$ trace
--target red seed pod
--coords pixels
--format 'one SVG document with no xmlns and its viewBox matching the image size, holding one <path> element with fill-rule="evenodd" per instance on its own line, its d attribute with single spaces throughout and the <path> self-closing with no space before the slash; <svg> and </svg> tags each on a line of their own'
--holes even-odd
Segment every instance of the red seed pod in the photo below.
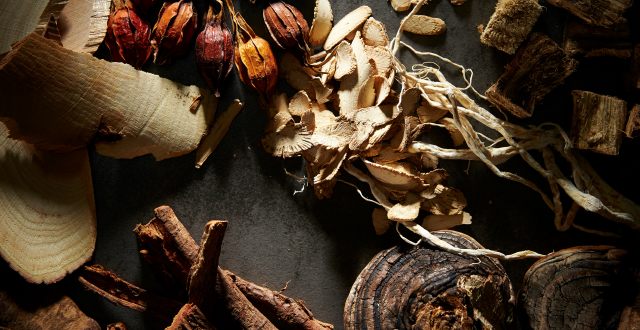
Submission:
<svg viewBox="0 0 640 330">
<path fill-rule="evenodd" d="M 108 22 L 107 31 L 105 42 L 109 49 L 112 57 L 114 61 L 127 63 L 139 70 L 149 57 L 151 53 L 151 49 L 149 39 L 149 25 L 145 18 L 141 16 L 139 10 L 128 0 L 114 0 Z"/>
<path fill-rule="evenodd" d="M 196 58 L 198 69 L 205 80 L 214 92 L 217 97 L 219 97 L 219 87 L 231 71 L 233 66 L 234 52 L 234 47 L 231 33 L 227 27 L 223 4 L 221 0 L 216 0 L 220 7 L 218 14 L 214 14 L 214 8 L 210 4 L 208 12 L 205 18 L 205 26 L 202 32 L 198 36 L 196 40 Z"/>
<path fill-rule="evenodd" d="M 263 16 L 268 30 L 274 42 L 280 47 L 300 56 L 305 60 L 309 51 L 308 43 L 309 33 L 309 27 L 301 12 L 293 6 L 280 1 L 267 3 L 263 11 Z"/>
<path fill-rule="evenodd" d="M 195 8 L 191 0 L 179 0 L 181 1 L 166 2 L 160 11 L 158 20 L 152 31 L 151 43 L 154 53 L 154 63 L 160 65 L 170 62 L 175 57 L 183 55 L 188 48 L 197 27 L 197 14 Z"/>
<path fill-rule="evenodd" d="M 131 0 L 131 1 L 135 7 L 136 6 L 141 12 L 142 13 L 147 13 L 148 9 L 155 4 L 156 1 L 157 3 L 157 0 Z"/>
</svg>

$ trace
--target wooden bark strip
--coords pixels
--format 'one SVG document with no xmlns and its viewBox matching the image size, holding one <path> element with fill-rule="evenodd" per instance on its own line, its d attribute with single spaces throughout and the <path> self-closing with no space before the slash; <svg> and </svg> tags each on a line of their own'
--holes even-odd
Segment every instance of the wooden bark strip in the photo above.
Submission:
<svg viewBox="0 0 640 330">
<path fill-rule="evenodd" d="M 200 311 L 196 305 L 192 304 L 185 304 L 174 318 L 172 324 L 164 330 L 217 330 L 209 321 L 204 314 Z"/>
<path fill-rule="evenodd" d="M 624 131 L 627 112 L 627 107 L 626 102 L 613 97 L 595 94 L 591 92 L 576 90 L 572 92 L 574 106 L 571 130 L 569 134 L 575 147 L 580 149 L 587 150 L 610 155 L 617 155 L 622 141 L 622 135 Z"/>
<path fill-rule="evenodd" d="M 191 268 L 188 281 L 189 303 L 195 305 L 201 310 L 203 314 L 209 317 L 213 316 L 216 299 L 215 291 L 216 277 L 218 266 L 218 262 L 221 250 L 222 244 L 228 221 L 210 221 L 205 227 L 197 257 Z"/>
<path fill-rule="evenodd" d="M 65 152 L 81 148 L 96 140 L 96 148 L 101 154 L 118 158 L 131 158 L 150 153 L 160 160 L 181 155 L 196 149 L 215 111 L 218 99 L 208 90 L 193 86 L 187 87 L 145 72 L 140 72 L 123 63 L 113 63 L 97 59 L 90 55 L 77 53 L 63 48 L 35 34 L 31 34 L 20 42 L 0 63 L 0 96 L 4 101 L 0 116 L 10 130 L 11 137 L 34 144 L 40 149 Z M 203 101 L 197 111 L 190 111 L 189 107 L 198 95 L 203 95 Z"/>
<path fill-rule="evenodd" d="M 218 275 L 216 288 L 218 295 L 221 299 L 218 305 L 222 310 L 217 313 L 219 313 L 223 310 L 230 316 L 235 327 L 246 330 L 278 330 L 263 314 L 254 307 L 236 285 L 231 277 L 229 272 L 225 271 L 218 267 Z"/>
<path fill-rule="evenodd" d="M 100 265 L 95 265 L 90 267 L 85 266 L 78 280 L 88 289 L 98 294 L 110 302 L 116 305 L 121 305 L 137 311 L 145 313 L 157 318 L 169 321 L 182 308 L 182 303 L 148 292 L 121 279 L 111 271 L 107 271 Z"/>
<path fill-rule="evenodd" d="M 162 206 L 155 209 L 156 218 L 160 220 L 173 239 L 174 245 L 185 259 L 192 263 L 195 262 L 198 253 L 199 247 L 188 231 L 177 217 L 173 211 L 169 206 Z"/>
<path fill-rule="evenodd" d="M 626 89 L 631 92 L 636 93 L 640 92 L 640 44 L 636 44 L 632 53 L 632 56 L 629 65 L 629 69 L 626 75 Z"/>
<path fill-rule="evenodd" d="M 105 38 L 107 29 L 107 22 L 110 14 L 111 0 L 69 0 L 69 2 L 60 15 L 58 22 L 60 28 L 62 39 L 62 44 L 68 49 L 79 52 L 93 54 L 98 48 Z"/>
<path fill-rule="evenodd" d="M 320 330 L 335 329 L 332 325 L 320 321 L 314 318 L 310 310 L 304 305 L 303 301 L 290 298 L 278 292 L 256 285 L 228 272 L 230 277 L 240 290 L 249 300 L 254 305 L 274 313 L 279 320 L 288 324 L 296 330 Z"/>
<path fill-rule="evenodd" d="M 505 71 L 495 84 L 490 87 L 485 93 L 490 102 L 502 109 L 510 112 L 520 118 L 526 118 L 532 116 L 536 103 L 543 99 L 546 94 L 563 82 L 565 78 L 577 69 L 578 62 L 568 57 L 560 47 L 548 37 L 542 33 L 534 33 L 520 49 L 513 60 L 508 64 Z"/>
<path fill-rule="evenodd" d="M 548 0 L 547 2 L 555 6 L 562 8 L 579 17 L 590 24 L 605 27 L 609 27 L 615 24 L 626 22 L 626 19 L 622 17 L 623 13 L 632 5 L 633 0 Z"/>
<path fill-rule="evenodd" d="M 8 130 L 0 122 L 0 255 L 16 271 L 28 281 L 34 283 L 52 283 L 58 281 L 88 261 L 93 254 L 97 233 L 97 222 L 89 157 L 86 148 L 63 154 L 36 150 L 32 145 L 7 138 Z"/>
<path fill-rule="evenodd" d="M 587 57 L 604 56 L 612 56 L 622 58 L 627 58 L 631 56 L 632 50 L 631 34 L 629 23 L 624 23 L 616 24 L 609 28 L 599 27 L 588 24 L 573 15 L 569 15 L 565 23 L 563 42 L 563 48 L 568 56 L 572 56 L 579 55 Z"/>
<path fill-rule="evenodd" d="M 0 291 L 0 329 L 23 330 L 75 330 L 79 329 L 86 330 L 100 330 L 100 327 L 96 321 L 88 317 L 82 312 L 71 298 L 64 296 L 52 290 L 48 290 L 43 288 L 39 288 L 39 293 L 25 295 L 25 292 L 20 292 L 20 296 L 15 296 L 5 291 Z M 42 295 L 42 291 L 47 292 Z"/>
<path fill-rule="evenodd" d="M 50 18 L 45 30 L 42 32 L 42 36 L 47 39 L 51 40 L 62 46 L 62 43 L 57 23 L 53 14 L 51 14 Z"/>
<path fill-rule="evenodd" d="M 636 104 L 630 112 L 625 131 L 626 136 L 630 138 L 640 136 L 640 104 Z"/>
<path fill-rule="evenodd" d="M 56 20 L 69 0 L 34 0 L 30 1 L 4 1 L 0 2 L 0 21 L 2 24 L 0 27 L 0 53 L 9 52 L 12 45 L 18 42 L 35 30 L 37 33 L 42 34 L 46 28 L 48 22 L 52 13 Z"/>
<path fill-rule="evenodd" d="M 537 0 L 500 0 L 497 5 L 496 9 L 481 36 L 481 41 L 485 44 L 496 48 L 510 54 L 514 54 L 522 42 L 530 32 L 541 13 L 542 9 Z"/>
<path fill-rule="evenodd" d="M 237 99 L 228 107 L 228 109 L 219 116 L 213 125 L 208 131 L 207 135 L 203 139 L 198 149 L 196 157 L 196 168 L 200 168 L 215 149 L 228 131 L 233 120 L 238 114 L 245 104 Z"/>
</svg>

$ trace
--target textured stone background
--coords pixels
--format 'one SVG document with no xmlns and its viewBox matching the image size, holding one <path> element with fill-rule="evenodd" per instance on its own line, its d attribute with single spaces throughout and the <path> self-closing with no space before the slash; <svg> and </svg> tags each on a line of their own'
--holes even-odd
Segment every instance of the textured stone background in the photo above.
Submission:
<svg viewBox="0 0 640 330">
<path fill-rule="evenodd" d="M 91 264 L 98 263 L 132 283 L 160 294 L 167 294 L 137 253 L 139 249 L 132 230 L 139 223 L 146 223 L 152 218 L 154 207 L 170 205 L 198 242 L 206 222 L 213 219 L 230 220 L 219 264 L 246 279 L 278 291 L 289 281 L 287 295 L 304 300 L 317 318 L 341 328 L 343 307 L 351 285 L 361 270 L 378 251 L 403 243 L 394 230 L 378 237 L 370 222 L 374 205 L 362 200 L 353 187 L 338 182 L 332 199 L 317 200 L 312 188 L 293 196 L 302 185 L 285 174 L 285 169 L 299 176 L 307 175 L 301 158 L 283 160 L 267 155 L 259 144 L 266 122 L 266 113 L 258 106 L 257 95 L 243 86 L 234 69 L 221 90 L 220 113 L 237 97 L 246 103 L 218 148 L 200 170 L 194 168 L 195 153 L 159 162 L 149 155 L 126 161 L 107 158 L 89 149 L 98 217 L 98 241 Z M 564 233 L 556 232 L 552 214 L 537 193 L 521 185 L 498 178 L 482 163 L 471 163 L 468 175 L 463 172 L 469 164 L 462 161 L 441 161 L 441 166 L 451 173 L 450 185 L 463 191 L 469 203 L 465 210 L 473 215 L 473 224 L 458 229 L 473 237 L 486 247 L 506 253 L 529 249 L 544 253 L 582 244 L 610 244 L 629 248 L 637 239 L 635 234 L 598 216 L 581 211 L 575 221 L 587 226 L 621 233 L 631 236 L 625 240 L 608 239 L 571 229 Z M 444 19 L 448 29 L 444 35 L 427 37 L 404 34 L 403 39 L 419 50 L 434 52 L 474 70 L 473 85 L 482 93 L 497 79 L 512 56 L 480 43 L 477 25 L 487 23 L 497 0 L 470 0 L 462 6 L 453 6 L 446 0 L 435 0 L 421 9 L 419 13 Z M 556 122 L 569 131 L 572 110 L 570 90 L 581 89 L 621 97 L 637 103 L 638 97 L 623 93 L 621 75 L 627 62 L 619 59 L 580 59 L 579 70 L 548 95 L 536 109 L 532 118 L 525 120 L 509 117 L 512 122 L 522 125 L 536 125 L 549 121 Z M 619 157 L 584 153 L 596 169 L 613 187 L 636 201 L 640 201 L 638 163 L 631 158 L 640 151 L 640 140 L 624 139 Z M 71 277 L 60 284 L 86 313 L 103 325 L 123 320 L 132 329 L 163 329 L 166 324 L 123 307 L 114 306 L 93 293 L 86 292 Z M 368 4 L 373 10 L 373 16 L 384 23 L 390 35 L 394 35 L 404 14 L 394 12 L 387 0 L 332 1 L 335 22 L 357 7 Z M 178 82 L 206 87 L 196 68 L 194 49 L 165 67 L 147 63 L 143 69 Z M 566 12 L 543 2 L 546 8 L 534 30 L 544 32 L 561 44 Z M 246 0 L 236 0 L 235 5 L 259 36 L 268 38 L 262 19 L 261 5 L 252 5 Z M 532 180 L 548 192 L 546 180 L 516 157 L 499 167 Z M 517 292 L 526 270 L 535 260 L 503 262 Z M 444 147 L 453 147 L 447 132 L 435 127 L 423 140 L 437 143 Z M 405 49 L 399 52 L 406 66 L 435 59 L 415 56 Z M 436 60 L 451 81 L 463 86 L 459 71 Z M 314 1 L 291 2 L 300 9 L 311 24 Z M 346 173 L 340 178 L 356 184 L 367 194 L 368 188 Z M 201 18 L 206 8 L 206 0 L 194 0 Z M 277 87 L 291 96 L 294 92 L 282 79 Z M 148 17 L 152 25 L 160 8 L 160 4 L 153 7 Z M 96 56 L 108 59 L 108 52 L 104 44 Z M 626 17 L 640 16 L 637 4 Z M 482 106 L 496 113 L 485 101 Z M 564 197 L 565 209 L 571 204 Z M 283 53 L 275 49 L 277 58 Z"/>
</svg>

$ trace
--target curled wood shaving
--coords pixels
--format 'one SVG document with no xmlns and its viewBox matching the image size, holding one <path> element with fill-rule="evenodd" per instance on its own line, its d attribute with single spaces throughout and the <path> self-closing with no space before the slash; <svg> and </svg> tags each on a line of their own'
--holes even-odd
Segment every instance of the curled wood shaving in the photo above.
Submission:
<svg viewBox="0 0 640 330">
<path fill-rule="evenodd" d="M 0 5 L 0 21 L 2 24 L 0 27 L 0 54 L 10 51 L 12 46 L 34 31 L 41 35 L 46 29 L 52 14 L 56 21 L 69 0 L 35 0 L 33 1 L 3 1 Z"/>
<path fill-rule="evenodd" d="M 329 0 L 316 0 L 316 6 L 314 12 L 314 17 L 312 25 L 309 34 L 309 43 L 314 46 L 318 46 L 324 43 L 332 28 L 333 15 L 331 6 Z"/>
<path fill-rule="evenodd" d="M 331 30 L 325 41 L 324 46 L 323 46 L 325 50 L 329 50 L 333 48 L 361 25 L 371 15 L 372 11 L 370 7 L 366 6 L 361 6 L 343 17 Z"/>
</svg>

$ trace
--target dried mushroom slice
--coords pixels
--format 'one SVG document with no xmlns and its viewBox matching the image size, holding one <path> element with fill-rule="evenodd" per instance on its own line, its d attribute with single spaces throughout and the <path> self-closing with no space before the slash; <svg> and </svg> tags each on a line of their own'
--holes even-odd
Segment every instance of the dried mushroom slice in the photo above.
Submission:
<svg viewBox="0 0 640 330">
<path fill-rule="evenodd" d="M 393 223 L 387 216 L 387 210 L 380 208 L 375 208 L 372 215 L 372 220 L 376 234 L 381 235 L 388 231 Z"/>
<path fill-rule="evenodd" d="M 0 27 L 0 54 L 10 51 L 13 45 L 26 37 L 35 30 L 37 34 L 42 34 L 45 30 L 52 14 L 56 21 L 69 0 L 34 0 L 32 1 L 4 1 L 0 6 L 0 21 L 2 24 Z"/>
<path fill-rule="evenodd" d="M 356 57 L 351 46 L 349 42 L 343 41 L 337 46 L 336 59 L 336 66 L 334 75 L 334 79 L 340 81 L 346 76 L 354 73 L 357 67 Z"/>
<path fill-rule="evenodd" d="M 358 155 L 362 157 L 374 157 L 378 156 L 379 153 L 382 148 L 382 143 L 376 143 L 374 144 L 368 143 L 365 149 L 366 150 L 361 150 Z"/>
<path fill-rule="evenodd" d="M 309 36 L 309 43 L 313 46 L 318 46 L 323 44 L 332 29 L 333 15 L 331 6 L 329 0 L 316 0 L 316 6 L 314 12 L 314 17 L 312 25 L 310 29 Z"/>
<path fill-rule="evenodd" d="M 315 94 L 315 91 L 311 82 L 313 78 L 310 74 L 300 69 L 296 69 L 288 72 L 286 76 L 286 79 L 290 86 L 299 91 L 303 90 L 309 93 Z"/>
<path fill-rule="evenodd" d="M 311 83 L 317 103 L 323 104 L 329 102 L 331 96 L 333 92 L 333 85 L 331 84 L 326 85 L 322 83 L 321 79 L 315 76 L 311 81 Z"/>
<path fill-rule="evenodd" d="M 422 203 L 421 208 L 437 215 L 453 215 L 462 213 L 462 209 L 468 204 L 462 192 L 454 188 L 438 185 L 434 193 L 435 198 L 424 200 Z"/>
<path fill-rule="evenodd" d="M 384 125 L 375 128 L 373 132 L 369 135 L 369 139 L 358 148 L 358 149 L 362 151 L 366 151 L 371 150 L 374 146 L 378 146 L 381 150 L 381 142 L 388 133 L 392 126 L 392 122 Z M 367 156 L 363 154 L 362 157 L 370 157 L 372 156 Z M 351 149 L 354 150 L 356 149 Z M 375 151 L 370 151 L 373 152 Z"/>
<path fill-rule="evenodd" d="M 351 121 L 356 125 L 369 125 L 375 127 L 383 125 L 388 123 L 392 120 L 398 117 L 400 113 L 399 108 L 395 105 L 388 105 L 374 106 L 360 109 L 353 113 Z"/>
<path fill-rule="evenodd" d="M 347 116 L 358 109 L 357 106 L 359 92 L 361 87 L 369 78 L 372 74 L 372 68 L 369 62 L 369 58 L 365 52 L 365 46 L 358 30 L 357 37 L 353 40 L 352 45 L 353 50 L 356 56 L 357 64 L 357 74 L 347 75 L 340 84 L 340 88 L 338 92 L 338 100 L 340 112 L 340 115 Z"/>
<path fill-rule="evenodd" d="M 331 31 L 327 37 L 323 46 L 325 50 L 330 50 L 347 37 L 351 33 L 357 29 L 371 15 L 372 11 L 370 7 L 366 6 L 361 6 L 345 16 L 331 29 Z"/>
<path fill-rule="evenodd" d="M 291 115 L 296 116 L 301 116 L 307 111 L 311 110 L 311 100 L 305 91 L 302 90 L 298 92 L 290 99 L 288 107 L 288 111 Z"/>
<path fill-rule="evenodd" d="M 544 328 L 627 329 L 621 321 L 622 311 L 634 305 L 640 306 L 638 285 L 631 270 L 629 269 L 632 257 L 627 251 L 610 246 L 578 246 L 553 253 L 539 260 L 527 271 L 517 305 L 523 312 L 520 322 L 536 329 Z"/>
<path fill-rule="evenodd" d="M 389 51 L 389 50 L 384 47 L 380 46 L 375 47 L 371 46 L 366 46 L 365 49 L 368 57 L 374 62 L 375 68 L 373 74 L 388 77 L 393 70 L 392 69 L 393 57 Z"/>
<path fill-rule="evenodd" d="M 311 133 L 307 131 L 305 127 L 301 125 L 287 125 L 277 132 L 269 134 L 262 139 L 261 142 L 266 152 L 271 154 L 276 157 L 283 157 L 283 158 L 299 156 L 301 152 L 312 147 L 314 145 L 311 141 Z"/>
<path fill-rule="evenodd" d="M 279 71 L 278 72 L 279 77 L 286 78 L 289 73 L 296 70 L 301 70 L 311 76 L 315 76 L 316 72 L 307 66 L 303 66 L 299 60 L 290 52 L 285 52 L 280 59 L 278 66 Z"/>
<path fill-rule="evenodd" d="M 213 119 L 218 100 L 209 89 L 182 85 L 149 73 L 136 71 L 132 66 L 100 60 L 88 54 L 73 52 L 35 34 L 31 34 L 19 43 L 0 65 L 0 97 L 3 101 L 0 116 L 9 129 L 11 137 L 34 144 L 40 149 L 58 152 L 66 152 L 81 148 L 95 142 L 97 151 L 104 155 L 117 158 L 131 158 L 151 153 L 159 160 L 183 155 L 196 149 Z M 198 107 L 193 111 L 189 108 L 198 97 L 203 97 Z M 156 91 L 163 91 L 160 98 Z M 33 70 L 23 70 L 25 66 Z M 69 116 L 70 110 L 75 115 Z"/>
<path fill-rule="evenodd" d="M 313 179 L 314 185 L 320 184 L 324 182 L 333 180 L 338 174 L 343 162 L 347 156 L 348 148 L 342 146 L 338 151 L 334 158 L 328 163 L 324 167 L 320 168 L 317 175 Z"/>
<path fill-rule="evenodd" d="M 419 215 L 421 199 L 419 195 L 412 193 L 407 193 L 404 200 L 401 202 L 396 204 L 389 210 L 387 215 L 390 220 L 395 221 L 412 221 L 416 219 Z"/>
<path fill-rule="evenodd" d="M 36 150 L 32 145 L 8 138 L 8 129 L 0 123 L 0 223 L 0 254 L 15 271 L 19 272 L 28 282 L 49 284 L 61 280 L 67 273 L 71 273 L 90 259 L 94 250 L 97 233 L 97 225 L 91 173 L 87 149 L 83 148 L 71 152 L 58 154 L 51 152 Z"/>
<path fill-rule="evenodd" d="M 465 141 L 463 136 L 459 129 L 457 128 L 453 119 L 453 118 L 446 117 L 441 119 L 440 118 L 439 123 L 445 125 L 445 127 L 452 137 L 454 146 L 457 147 L 463 144 Z"/>
<path fill-rule="evenodd" d="M 404 153 L 395 151 L 389 144 L 384 144 L 378 156 L 372 159 L 373 161 L 379 164 L 385 164 L 394 162 L 408 158 L 415 155 L 412 153 Z"/>
<path fill-rule="evenodd" d="M 58 20 L 58 24 L 61 34 L 61 40 L 64 47 L 73 51 L 92 54 L 96 52 L 98 48 L 102 43 L 106 35 L 107 29 L 107 23 L 109 18 L 111 6 L 111 0 L 70 0 L 62 11 Z"/>
<path fill-rule="evenodd" d="M 407 20 L 404 25 L 404 30 L 411 33 L 423 35 L 440 35 L 446 31 L 446 26 L 445 22 L 441 19 L 422 15 L 414 15 Z"/>
<path fill-rule="evenodd" d="M 437 108 L 430 105 L 427 100 L 423 100 L 422 104 L 416 111 L 419 119 L 421 123 L 434 123 L 448 113 L 448 111 L 443 109 Z"/>
<path fill-rule="evenodd" d="M 373 258 L 357 278 L 351 289 L 344 308 L 344 329 L 349 330 L 372 329 L 388 330 L 399 329 L 512 329 L 515 321 L 514 308 L 515 296 L 507 274 L 497 259 L 484 256 L 475 258 L 444 251 L 424 243 L 415 246 L 405 244 L 382 251 Z M 435 239 L 460 249 L 484 249 L 481 245 L 467 235 L 451 231 L 434 232 Z"/>
<path fill-rule="evenodd" d="M 435 186 L 441 184 L 446 185 L 447 181 L 450 176 L 450 175 L 446 170 L 442 169 L 437 169 L 427 173 L 423 173 L 419 175 L 422 180 L 426 183 L 430 185 L 434 185 Z"/>
<path fill-rule="evenodd" d="M 363 42 L 364 40 L 365 45 L 374 46 L 389 47 L 389 41 L 387 33 L 384 24 L 383 24 L 372 17 L 370 17 L 364 24 L 362 32 Z"/>
<path fill-rule="evenodd" d="M 311 140 L 313 144 L 325 147 L 327 149 L 336 149 L 344 147 L 348 145 L 352 135 L 353 135 L 354 131 L 350 124 L 343 122 L 337 122 L 337 123 L 324 126 L 317 128 L 314 132 Z"/>
<path fill-rule="evenodd" d="M 400 106 L 402 111 L 402 116 L 411 116 L 415 111 L 422 99 L 422 93 L 420 89 L 416 87 L 405 90 L 401 96 Z"/>
<path fill-rule="evenodd" d="M 315 131 L 316 127 L 315 116 L 315 112 L 314 112 L 310 110 L 302 114 L 301 118 L 301 122 L 302 124 L 307 130 L 308 131 L 313 133 Z"/>
<path fill-rule="evenodd" d="M 365 164 L 369 170 L 372 176 L 376 178 L 383 186 L 400 191 L 410 191 L 417 188 L 421 188 L 423 184 L 419 177 L 399 171 L 388 166 L 374 163 L 366 160 L 364 160 Z"/>
<path fill-rule="evenodd" d="M 449 229 L 459 225 L 471 224 L 472 216 L 466 212 L 462 212 L 464 213 L 453 215 L 430 215 L 425 218 L 422 223 L 422 227 L 429 231 L 433 231 Z"/>
</svg>

